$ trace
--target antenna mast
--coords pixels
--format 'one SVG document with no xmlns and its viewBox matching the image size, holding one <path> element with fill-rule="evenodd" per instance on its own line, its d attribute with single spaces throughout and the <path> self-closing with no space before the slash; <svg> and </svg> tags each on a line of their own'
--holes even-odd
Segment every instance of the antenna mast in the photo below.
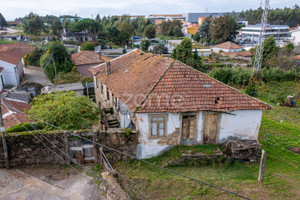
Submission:
<svg viewBox="0 0 300 200">
<path fill-rule="evenodd" d="M 259 72 L 261 69 L 263 53 L 264 45 L 265 26 L 267 23 L 268 12 L 269 8 L 269 4 L 270 0 L 265 0 L 265 3 L 263 12 L 261 22 L 261 28 L 260 32 L 259 41 L 256 51 L 255 59 L 253 67 L 253 71 L 255 72 Z"/>
</svg>

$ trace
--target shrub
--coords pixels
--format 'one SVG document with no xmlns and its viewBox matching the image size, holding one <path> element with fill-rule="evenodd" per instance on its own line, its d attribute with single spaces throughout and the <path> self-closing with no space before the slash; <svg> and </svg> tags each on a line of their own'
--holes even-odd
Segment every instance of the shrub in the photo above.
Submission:
<svg viewBox="0 0 300 200">
<path fill-rule="evenodd" d="M 86 42 L 82 44 L 80 49 L 81 51 L 88 50 L 95 50 L 95 45 L 91 42 L 87 41 L 89 42 Z"/>
<path fill-rule="evenodd" d="M 59 92 L 43 95 L 38 96 L 33 99 L 31 109 L 27 112 L 31 115 L 41 120 L 49 123 L 59 127 L 63 129 L 72 130 L 83 129 L 90 128 L 99 118 L 99 112 L 97 107 L 91 102 L 89 98 L 85 96 L 81 96 L 72 91 L 66 92 Z M 53 126 L 45 125 L 46 128 L 53 129 Z"/>
<path fill-rule="evenodd" d="M 27 54 L 23 57 L 25 57 L 25 62 L 27 65 L 40 66 L 40 59 L 43 54 L 44 54 L 44 50 L 39 48 L 35 48 L 34 51 L 33 51 L 29 54 Z"/>
<path fill-rule="evenodd" d="M 248 84 L 245 89 L 245 93 L 251 96 L 257 96 L 258 92 L 258 84 L 256 82 L 252 82 Z"/>
<path fill-rule="evenodd" d="M 29 130 L 29 131 L 37 129 L 40 130 L 44 128 L 42 124 L 40 123 L 32 123 L 34 124 L 25 123 L 21 124 L 23 125 L 19 124 L 15 125 L 12 127 L 5 130 L 5 132 L 9 133 L 16 132 L 21 132 Z"/>
</svg>

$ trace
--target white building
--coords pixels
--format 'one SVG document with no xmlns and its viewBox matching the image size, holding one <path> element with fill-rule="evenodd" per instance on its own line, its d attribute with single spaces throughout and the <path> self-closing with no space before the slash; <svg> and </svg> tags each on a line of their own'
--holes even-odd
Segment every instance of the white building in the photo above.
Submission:
<svg viewBox="0 0 300 200">
<path fill-rule="evenodd" d="M 293 42 L 295 46 L 300 46 L 300 26 L 297 30 L 293 30 L 291 33 L 291 35 Z"/>
<path fill-rule="evenodd" d="M 3 69 L 2 74 L 4 86 L 12 87 L 17 86 L 19 85 L 21 77 L 22 77 L 24 72 L 23 69 L 24 65 L 25 67 L 25 62 L 23 56 L 28 53 L 32 51 L 34 48 L 33 46 L 24 44 L 25 43 L 18 43 L 14 44 L 4 44 L 0 45 L 0 65 Z"/>
<path fill-rule="evenodd" d="M 216 46 L 211 47 L 212 51 L 216 53 L 225 52 L 239 52 L 243 50 L 243 47 L 229 41 L 219 44 L 215 45 Z"/>
<path fill-rule="evenodd" d="M 139 139 L 137 147 L 137 157 L 143 159 L 156 156 L 176 145 L 189 145 L 217 143 L 222 143 L 228 140 L 233 140 L 250 139 L 257 140 L 262 114 L 262 110 L 269 109 L 273 109 L 270 105 L 249 96 L 206 75 L 178 61 L 168 58 L 156 56 L 145 53 L 139 50 L 135 50 L 110 61 L 99 65 L 90 69 L 94 77 L 96 99 L 102 108 L 112 108 L 116 117 L 119 121 L 122 128 L 128 127 L 138 129 Z"/>
<path fill-rule="evenodd" d="M 264 37 L 266 38 L 270 36 L 271 35 L 273 35 L 277 43 L 280 44 L 291 41 L 290 40 L 291 34 L 289 30 L 289 26 L 287 25 L 271 25 L 267 24 L 265 27 L 265 32 Z M 249 25 L 245 27 L 241 28 L 240 33 L 241 40 L 244 41 L 246 40 L 251 43 L 256 44 L 259 40 L 260 33 L 261 29 L 261 24 L 258 24 L 254 25 Z"/>
</svg>

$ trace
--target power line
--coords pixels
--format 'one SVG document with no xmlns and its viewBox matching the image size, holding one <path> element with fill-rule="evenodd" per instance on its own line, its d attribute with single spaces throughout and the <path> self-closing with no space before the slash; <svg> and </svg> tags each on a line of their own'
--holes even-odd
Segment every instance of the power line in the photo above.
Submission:
<svg viewBox="0 0 300 200">
<path fill-rule="evenodd" d="M 68 163 L 60 156 L 54 151 L 44 143 L 41 139 L 37 137 L 32 133 L 28 130 L 28 128 L 23 125 L 13 114 L 12 116 L 16 119 L 14 120 L 18 121 L 21 126 L 27 130 L 27 132 L 28 132 L 33 136 L 40 142 L 50 151 L 53 153 L 64 162 L 69 166 L 79 173 L 80 174 L 89 180 L 90 180 L 90 178 L 86 176 L 86 175 L 82 173 L 74 167 Z M 3 105 L 8 107 L 8 105 L 4 104 L 6 103 L 1 102 Z"/>
<path fill-rule="evenodd" d="M 107 149 L 129 157 L 134 159 L 145 163 L 150 165 L 161 169 L 172 173 L 189 179 L 194 181 L 208 186 L 225 192 L 236 196 L 245 199 L 250 200 L 250 198 L 248 198 L 233 192 L 227 190 L 210 184 L 199 180 L 186 175 L 180 173 L 166 168 L 160 166 L 152 163 L 148 161 L 140 159 L 134 156 L 120 151 L 115 149 L 99 143 L 83 137 L 74 133 L 67 131 L 69 133 L 76 136 L 81 138 L 87 141 L 89 141 L 103 147 Z M 19 112 L 29 116 L 39 121 L 43 121 L 39 119 L 32 116 L 28 114 L 15 109 L 17 113 L 18 112 Z M 61 128 L 44 121 L 43 122 L 51 126 L 61 130 L 66 131 L 66 130 L 61 129 Z"/>
</svg>

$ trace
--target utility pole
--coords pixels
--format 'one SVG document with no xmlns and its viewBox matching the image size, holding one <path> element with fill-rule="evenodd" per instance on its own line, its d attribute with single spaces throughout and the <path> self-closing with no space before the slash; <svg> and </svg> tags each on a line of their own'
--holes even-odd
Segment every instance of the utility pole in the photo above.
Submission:
<svg viewBox="0 0 300 200">
<path fill-rule="evenodd" d="M 263 54 L 264 44 L 265 26 L 267 24 L 267 20 L 269 7 L 269 1 L 271 0 L 265 0 L 264 10 L 262 16 L 261 23 L 261 27 L 259 39 L 258 45 L 256 49 L 256 54 L 254 63 L 253 68 L 254 73 L 258 73 L 261 69 Z"/>
<path fill-rule="evenodd" d="M 5 135 L 5 131 L 3 123 L 2 107 L 2 99 L 0 99 L 0 116 L 1 114 L 0 119 L 0 130 L 2 137 L 3 148 L 5 157 L 6 169 L 9 169 L 10 168 L 9 163 L 8 152 L 6 140 Z"/>
</svg>

